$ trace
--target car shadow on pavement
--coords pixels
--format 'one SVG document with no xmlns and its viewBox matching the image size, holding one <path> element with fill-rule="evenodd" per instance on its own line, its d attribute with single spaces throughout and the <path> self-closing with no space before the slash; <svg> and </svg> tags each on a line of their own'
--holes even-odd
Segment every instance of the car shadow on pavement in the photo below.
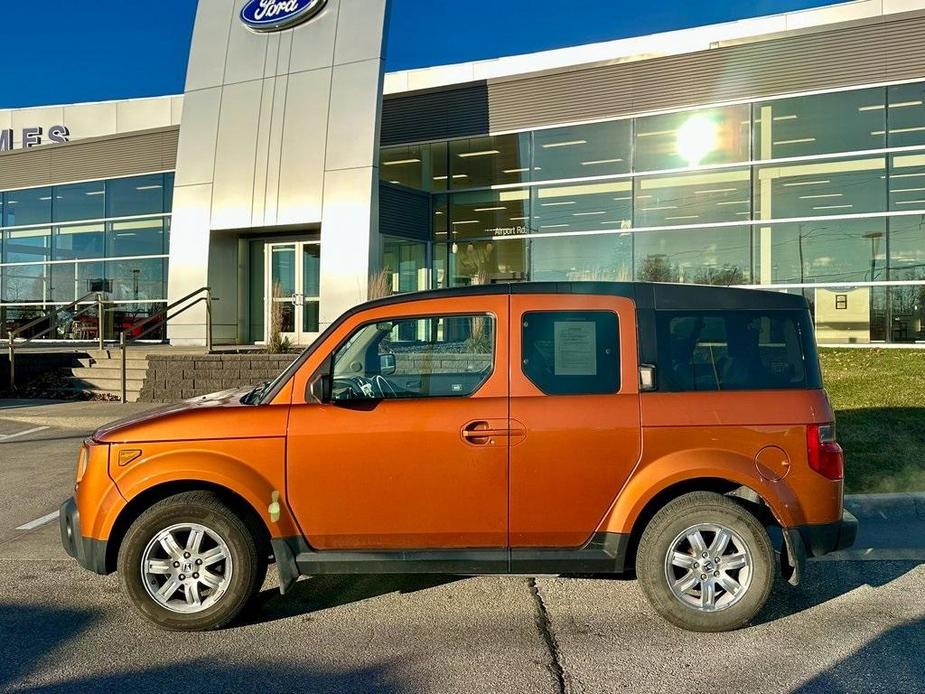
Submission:
<svg viewBox="0 0 925 694">
<path fill-rule="evenodd" d="M 43 658 L 84 631 L 96 618 L 90 611 L 51 608 L 39 605 L 17 604 L 0 604 L 0 691 L 8 691 L 10 686 L 35 669 Z"/>
<path fill-rule="evenodd" d="M 267 662 L 242 665 L 200 660 L 177 662 L 159 666 L 108 674 L 93 674 L 78 678 L 41 685 L 16 689 L 19 693 L 40 694 L 63 692 L 73 693 L 128 692 L 135 694 L 160 694 L 180 690 L 215 692 L 258 692 L 265 694 L 280 692 L 309 692 L 313 694 L 341 694 L 345 692 L 376 692 L 380 694 L 389 694 L 413 690 L 411 686 L 400 684 L 390 665 L 338 670 L 295 666 L 282 662 Z"/>
<path fill-rule="evenodd" d="M 817 675 L 795 690 L 793 694 L 809 694 L 813 692 L 836 692 L 881 691 L 903 692 L 922 691 L 925 686 L 925 660 L 922 656 L 925 651 L 925 619 L 919 619 L 890 629 L 829 669 Z"/>
<path fill-rule="evenodd" d="M 265 623 L 320 611 L 367 600 L 391 593 L 411 593 L 436 587 L 463 580 L 464 576 L 423 574 L 371 574 L 367 575 L 345 575 L 315 576 L 301 580 L 285 595 L 280 595 L 277 588 L 264 590 L 256 598 L 238 624 L 244 625 Z"/>
<path fill-rule="evenodd" d="M 64 679 L 40 684 L 45 666 L 53 667 L 58 663 L 57 650 L 74 647 L 74 641 L 98 620 L 93 611 L 50 608 L 32 604 L 0 604 L 0 691 L 36 692 L 105 692 L 162 693 L 189 688 L 210 692 L 309 692 L 313 694 L 374 691 L 386 694 L 408 691 L 413 687 L 398 680 L 398 661 L 381 662 L 366 667 L 337 669 L 289 664 L 285 660 L 249 662 L 245 664 L 197 660 L 174 662 L 163 665 L 116 671 L 91 657 L 77 660 L 87 672 L 78 674 L 70 667 Z M 183 635 L 191 641 L 197 635 Z"/>
<path fill-rule="evenodd" d="M 810 561 L 800 586 L 791 586 L 778 575 L 770 599 L 751 625 L 758 625 L 786 618 L 838 598 L 864 586 L 881 587 L 897 579 L 916 568 L 922 562 L 908 561 L 849 561 L 827 560 L 825 561 Z"/>
</svg>

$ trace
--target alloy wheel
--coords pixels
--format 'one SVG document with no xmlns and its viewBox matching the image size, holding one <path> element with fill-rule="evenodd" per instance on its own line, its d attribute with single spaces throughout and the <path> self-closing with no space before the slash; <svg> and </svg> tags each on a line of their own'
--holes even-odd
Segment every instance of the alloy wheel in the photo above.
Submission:
<svg viewBox="0 0 925 694">
<path fill-rule="evenodd" d="M 232 576 L 233 562 L 228 544 L 217 532 L 203 525 L 195 523 L 181 523 L 169 527 L 156 534 L 150 541 L 142 554 L 140 569 L 143 583 L 149 596 L 159 605 L 173 612 L 187 614 L 199 613 L 212 607 L 227 590 Z"/>
<path fill-rule="evenodd" d="M 715 612 L 731 607 L 745 595 L 751 582 L 753 562 L 749 548 L 739 535 L 731 529 L 718 524 L 697 524 L 681 532 L 670 545 L 665 560 L 665 575 L 672 593 L 682 604 L 702 612 Z"/>
</svg>

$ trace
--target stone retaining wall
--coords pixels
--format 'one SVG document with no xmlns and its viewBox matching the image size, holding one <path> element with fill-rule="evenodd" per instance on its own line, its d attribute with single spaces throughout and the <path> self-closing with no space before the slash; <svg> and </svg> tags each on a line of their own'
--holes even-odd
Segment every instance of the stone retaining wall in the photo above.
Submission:
<svg viewBox="0 0 925 694">
<path fill-rule="evenodd" d="M 270 355 L 266 354 L 162 355 L 149 354 L 147 376 L 140 395 L 140 402 L 173 402 L 228 389 L 252 386 L 274 378 L 296 358 L 295 354 Z"/>
</svg>

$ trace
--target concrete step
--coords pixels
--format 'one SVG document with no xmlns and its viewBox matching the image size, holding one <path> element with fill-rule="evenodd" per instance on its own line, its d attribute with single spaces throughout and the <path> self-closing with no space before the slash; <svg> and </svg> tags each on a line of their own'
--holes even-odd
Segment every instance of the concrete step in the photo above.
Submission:
<svg viewBox="0 0 925 694">
<path fill-rule="evenodd" d="M 89 357 L 97 361 L 117 361 L 121 360 L 121 352 L 117 349 L 112 350 L 89 350 L 83 353 Z M 148 356 L 149 352 L 145 350 L 138 350 L 128 349 L 126 353 L 127 359 L 131 360 L 133 359 L 146 360 Z"/>
<path fill-rule="evenodd" d="M 121 379 L 121 364 L 112 365 L 72 368 L 71 375 L 78 378 L 92 378 Z M 133 364 L 129 362 L 126 371 L 127 380 L 139 380 L 144 381 L 147 374 L 147 369 L 146 365 L 133 368 Z"/>
<path fill-rule="evenodd" d="M 113 358 L 103 358 L 101 359 L 88 356 L 84 356 L 78 357 L 78 361 L 83 367 L 100 366 L 106 366 L 110 365 L 117 366 L 121 364 L 121 359 L 115 354 Z M 148 361 L 146 357 L 138 357 L 134 355 L 127 355 L 126 363 L 131 368 L 146 368 Z"/>
<path fill-rule="evenodd" d="M 72 376 L 67 379 L 74 386 L 86 390 L 92 389 L 105 390 L 109 391 L 115 394 L 119 394 L 121 390 L 121 379 L 117 377 L 110 377 L 108 373 L 101 375 L 90 376 L 82 377 Z M 140 392 L 144 382 L 143 378 L 126 379 L 126 387 L 128 391 Z"/>
</svg>

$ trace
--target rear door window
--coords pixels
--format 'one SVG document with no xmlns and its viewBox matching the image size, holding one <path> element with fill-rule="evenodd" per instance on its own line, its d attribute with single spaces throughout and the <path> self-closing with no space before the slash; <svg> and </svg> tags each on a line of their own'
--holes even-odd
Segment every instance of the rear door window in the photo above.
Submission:
<svg viewBox="0 0 925 694">
<path fill-rule="evenodd" d="M 659 362 L 659 390 L 676 391 L 754 390 L 766 389 L 821 388 L 821 377 L 808 313 L 803 311 L 747 311 L 657 311 Z"/>
<path fill-rule="evenodd" d="M 550 395 L 605 394 L 618 393 L 620 386 L 619 332 L 617 315 L 608 311 L 549 311 L 545 312 L 530 312 L 523 315 L 522 334 L 523 374 L 544 393 Z"/>
</svg>

